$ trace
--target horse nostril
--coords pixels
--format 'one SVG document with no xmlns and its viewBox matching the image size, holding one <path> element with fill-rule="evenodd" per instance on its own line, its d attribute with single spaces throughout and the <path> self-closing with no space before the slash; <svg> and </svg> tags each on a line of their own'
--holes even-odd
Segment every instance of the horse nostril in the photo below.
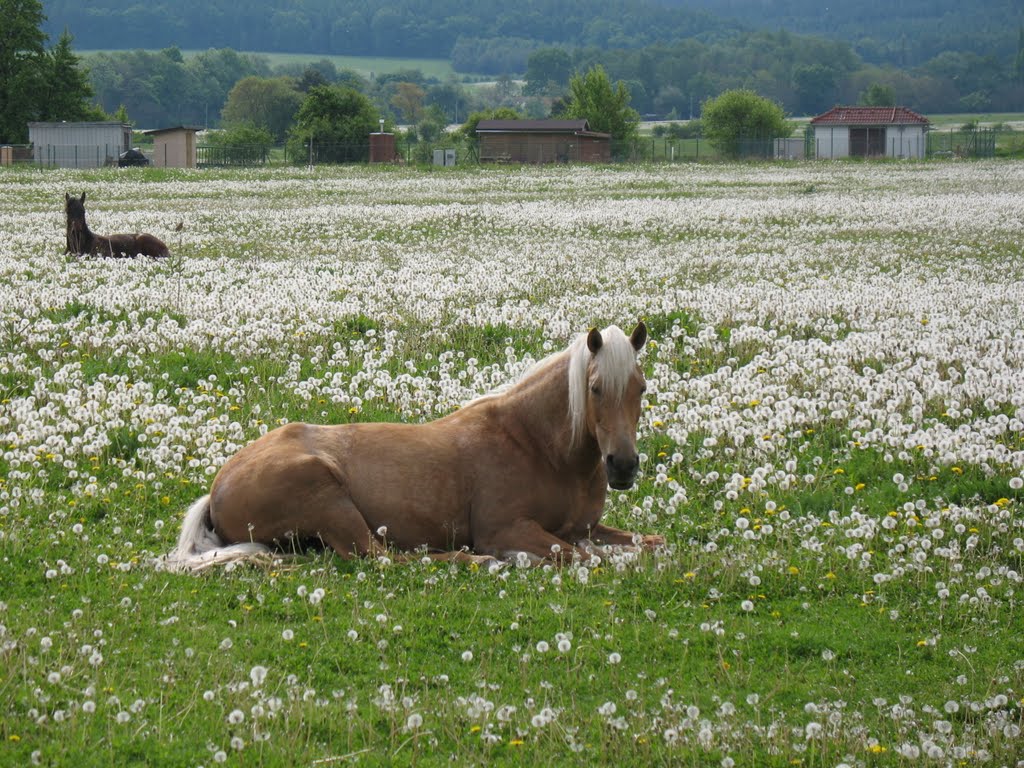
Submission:
<svg viewBox="0 0 1024 768">
<path fill-rule="evenodd" d="M 613 471 L 624 474 L 629 473 L 635 473 L 639 465 L 639 456 L 635 454 L 624 459 L 614 454 L 608 454 L 606 457 L 606 464 L 609 471 Z"/>
</svg>

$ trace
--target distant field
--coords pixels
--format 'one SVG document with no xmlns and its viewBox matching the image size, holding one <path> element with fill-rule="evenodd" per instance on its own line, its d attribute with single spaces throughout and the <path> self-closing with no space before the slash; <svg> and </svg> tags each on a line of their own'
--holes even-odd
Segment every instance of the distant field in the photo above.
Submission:
<svg viewBox="0 0 1024 768">
<path fill-rule="evenodd" d="M 957 127 L 972 122 L 976 122 L 983 127 L 988 127 L 998 124 L 1006 124 L 1018 130 L 1024 129 L 1024 113 L 980 113 L 976 114 L 964 113 L 954 114 L 935 114 L 927 115 L 933 127 L 939 129 Z"/>
<path fill-rule="evenodd" d="M 460 79 L 474 79 L 472 75 L 457 74 L 447 59 L 429 59 L 339 56 L 312 54 L 242 51 L 241 53 L 263 57 L 269 61 L 272 67 L 286 66 L 292 64 L 304 64 L 328 59 L 339 69 L 351 69 L 365 77 L 414 69 L 420 70 L 426 77 L 434 77 L 442 80 L 454 77 Z M 110 51 L 88 50 L 77 52 L 83 56 Z M 182 54 L 186 57 L 197 55 L 200 50 L 183 50 Z"/>
</svg>

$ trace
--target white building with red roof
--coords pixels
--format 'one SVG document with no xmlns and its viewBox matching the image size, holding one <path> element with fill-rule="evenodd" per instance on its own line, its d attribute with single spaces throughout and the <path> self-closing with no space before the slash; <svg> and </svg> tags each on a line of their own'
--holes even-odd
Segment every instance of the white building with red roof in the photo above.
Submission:
<svg viewBox="0 0 1024 768">
<path fill-rule="evenodd" d="M 816 158 L 875 157 L 911 158 L 923 159 L 926 154 L 926 135 L 929 125 L 927 118 L 905 107 L 892 107 L 838 106 L 812 119 L 810 124 L 814 131 L 815 153 Z"/>
</svg>

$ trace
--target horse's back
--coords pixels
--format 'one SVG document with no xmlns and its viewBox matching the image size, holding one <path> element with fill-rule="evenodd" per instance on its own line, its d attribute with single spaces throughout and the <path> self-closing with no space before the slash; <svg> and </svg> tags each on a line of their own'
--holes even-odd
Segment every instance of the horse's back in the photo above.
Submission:
<svg viewBox="0 0 1024 768">
<path fill-rule="evenodd" d="M 134 258 L 140 255 L 155 258 L 164 258 L 170 255 L 169 249 L 159 238 L 147 233 L 140 234 L 115 234 L 104 237 L 97 235 L 91 252 L 96 255 L 118 258 Z"/>
<path fill-rule="evenodd" d="M 137 236 L 137 246 L 139 253 L 153 258 L 165 258 L 170 256 L 170 251 L 164 242 L 155 236 L 147 233 L 144 233 Z"/>
<path fill-rule="evenodd" d="M 388 538 L 401 548 L 462 546 L 470 543 L 460 451 L 456 441 L 434 426 L 372 423 L 329 426 L 295 423 L 273 430 L 242 449 L 223 466 L 211 488 L 211 521 L 226 540 L 278 540 L 285 531 L 312 538 L 319 532 L 304 527 L 324 514 L 340 514 L 354 507 L 371 531 L 388 527 Z"/>
</svg>

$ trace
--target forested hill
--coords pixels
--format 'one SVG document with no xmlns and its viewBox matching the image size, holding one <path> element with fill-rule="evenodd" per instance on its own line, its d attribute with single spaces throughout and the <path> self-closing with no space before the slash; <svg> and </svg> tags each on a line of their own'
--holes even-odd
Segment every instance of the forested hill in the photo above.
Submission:
<svg viewBox="0 0 1024 768">
<path fill-rule="evenodd" d="M 53 40 L 67 27 L 78 49 L 157 49 L 174 46 L 184 49 L 229 48 L 246 51 L 286 52 L 440 58 L 457 58 L 458 45 L 497 49 L 511 44 L 521 49 L 555 44 L 607 48 L 633 48 L 683 38 L 723 35 L 742 26 L 736 22 L 726 22 L 705 11 L 666 7 L 655 0 L 503 0 L 213 0 L 153 0 L 144 4 L 134 0 L 43 0 L 47 20 L 44 29 Z"/>
<path fill-rule="evenodd" d="M 810 0 L 658 0 L 668 7 L 708 11 L 726 19 L 738 19 L 753 27 L 827 37 L 848 42 L 865 61 L 900 66 L 916 66 L 945 52 L 966 52 L 1003 59 L 1016 54 L 1020 27 L 1024 22 L 1024 4 L 1019 0 L 859 0 L 853 2 Z"/>
</svg>

